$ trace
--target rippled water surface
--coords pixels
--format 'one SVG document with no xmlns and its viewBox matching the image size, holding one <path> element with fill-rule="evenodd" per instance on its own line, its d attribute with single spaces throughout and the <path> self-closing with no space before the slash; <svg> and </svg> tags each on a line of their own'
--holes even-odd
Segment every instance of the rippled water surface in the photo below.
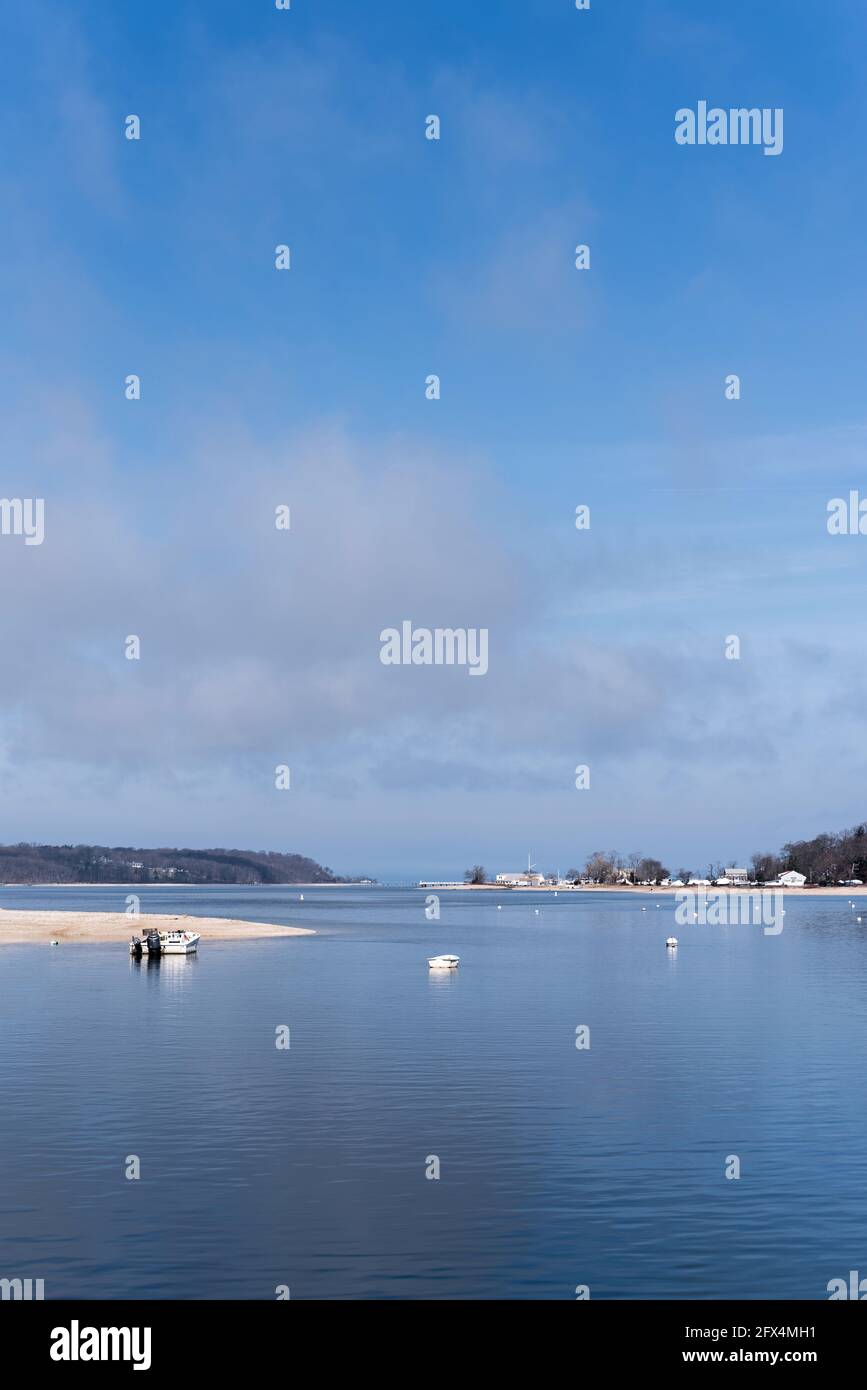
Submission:
<svg viewBox="0 0 867 1390">
<path fill-rule="evenodd" d="M 247 943 L 203 943 L 197 958 L 131 963 L 124 944 L 0 947 L 0 1277 L 44 1277 L 46 1297 L 271 1298 L 283 1283 L 295 1298 L 573 1298 L 576 1285 L 589 1284 L 593 1298 L 825 1298 L 828 1280 L 867 1267 L 867 1137 L 864 1054 L 867 1001 L 867 901 L 788 895 L 785 931 L 769 937 L 757 927 L 675 927 L 673 899 L 658 896 L 442 893 L 442 919 L 428 922 L 417 889 L 295 889 L 141 890 L 143 911 L 178 911 L 312 926 L 318 936 Z M 0 889 L 0 906 L 123 909 L 125 889 Z M 425 957 L 444 951 L 461 955 L 456 976 L 431 977 Z M 140 1157 L 141 1180 L 124 1177 L 128 1155 Z M 280 1024 L 292 1030 L 289 1051 L 274 1046 Z M 574 1046 L 579 1025 L 590 1026 L 590 1050 Z M 731 1155 L 740 1158 L 740 1180 L 723 1176 Z M 432 1155 L 440 1160 L 440 1180 L 424 1176 Z M 681 940 L 676 954 L 663 946 L 672 930 Z"/>
</svg>

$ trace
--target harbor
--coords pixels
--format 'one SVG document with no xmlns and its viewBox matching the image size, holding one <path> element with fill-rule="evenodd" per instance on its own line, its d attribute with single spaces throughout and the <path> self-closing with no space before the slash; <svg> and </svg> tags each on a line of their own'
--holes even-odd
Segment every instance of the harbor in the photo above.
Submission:
<svg viewBox="0 0 867 1390">
<path fill-rule="evenodd" d="M 866 1135 L 858 1095 L 867 970 L 863 929 L 846 899 L 801 891 L 786 898 L 785 930 L 770 936 L 760 926 L 676 921 L 674 897 L 655 892 L 443 895 L 440 919 L 425 917 L 424 896 L 411 888 L 329 887 L 292 887 L 143 890 L 139 917 L 103 911 L 124 904 L 114 888 L 27 890 L 34 907 L 72 910 L 78 904 L 117 924 L 110 939 L 86 949 L 47 946 L 60 916 L 48 912 L 42 943 L 0 951 L 4 979 L 1 1160 L 8 1197 L 6 1273 L 45 1279 L 45 1298 L 212 1299 L 271 1301 L 282 1284 L 298 1299 L 393 1299 L 401 1278 L 414 1299 L 568 1299 L 585 1283 L 596 1300 L 825 1299 L 829 1281 L 855 1267 L 867 1237 L 863 1192 Z M 127 943 L 161 918 L 171 927 L 202 934 L 196 955 L 130 958 Z M 252 921 L 317 929 L 311 938 L 213 939 L 246 915 Z M 723 1175 L 731 1153 L 744 1164 L 740 1186 Z M 24 893 L 0 889 L 11 919 Z M 124 1176 L 129 1154 L 142 1161 L 137 1183 Z M 438 1182 L 424 1176 L 431 1154 L 442 1163 Z M 457 966 L 430 964 L 446 954 L 460 958 Z"/>
</svg>

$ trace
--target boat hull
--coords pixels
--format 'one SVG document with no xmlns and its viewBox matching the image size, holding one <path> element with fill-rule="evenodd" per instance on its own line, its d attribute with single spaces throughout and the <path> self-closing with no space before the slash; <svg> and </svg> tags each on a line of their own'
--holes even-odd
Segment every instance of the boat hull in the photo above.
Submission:
<svg viewBox="0 0 867 1390">
<path fill-rule="evenodd" d="M 136 958 L 140 958 L 144 952 L 150 956 L 171 955 L 185 955 L 195 953 L 200 939 L 199 934 L 187 932 L 180 933 L 160 933 L 157 941 L 157 934 L 153 933 L 141 941 L 134 939 L 129 943 L 130 954 Z"/>
</svg>

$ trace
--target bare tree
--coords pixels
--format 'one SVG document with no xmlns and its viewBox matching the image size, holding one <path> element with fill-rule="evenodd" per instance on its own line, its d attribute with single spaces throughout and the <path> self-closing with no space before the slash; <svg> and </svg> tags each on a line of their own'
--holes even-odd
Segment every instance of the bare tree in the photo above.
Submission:
<svg viewBox="0 0 867 1390">
<path fill-rule="evenodd" d="M 752 877 L 758 882 L 768 882 L 778 877 L 782 867 L 782 862 L 775 854 L 757 852 L 752 855 L 750 861 L 752 872 Z"/>
<path fill-rule="evenodd" d="M 585 867 L 585 875 L 594 881 L 600 883 L 612 883 L 616 881 L 617 871 L 617 851 L 596 851 L 589 858 Z"/>
</svg>

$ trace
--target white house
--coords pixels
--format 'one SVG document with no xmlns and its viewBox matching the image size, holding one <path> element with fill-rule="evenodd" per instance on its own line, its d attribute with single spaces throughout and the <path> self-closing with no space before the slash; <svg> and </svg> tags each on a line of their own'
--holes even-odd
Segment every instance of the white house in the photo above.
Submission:
<svg viewBox="0 0 867 1390">
<path fill-rule="evenodd" d="M 796 871 L 789 871 L 780 874 L 777 883 L 781 886 L 793 888 L 803 888 L 806 882 L 806 876 Z"/>
<path fill-rule="evenodd" d="M 732 867 L 726 869 L 726 875 L 732 884 L 736 884 L 749 882 L 749 878 L 748 871 L 744 868 L 736 868 Z"/>
<path fill-rule="evenodd" d="M 496 875 L 496 883 L 506 886 L 536 887 L 544 884 L 546 880 L 544 874 L 524 871 L 509 873 L 501 873 Z"/>
</svg>

